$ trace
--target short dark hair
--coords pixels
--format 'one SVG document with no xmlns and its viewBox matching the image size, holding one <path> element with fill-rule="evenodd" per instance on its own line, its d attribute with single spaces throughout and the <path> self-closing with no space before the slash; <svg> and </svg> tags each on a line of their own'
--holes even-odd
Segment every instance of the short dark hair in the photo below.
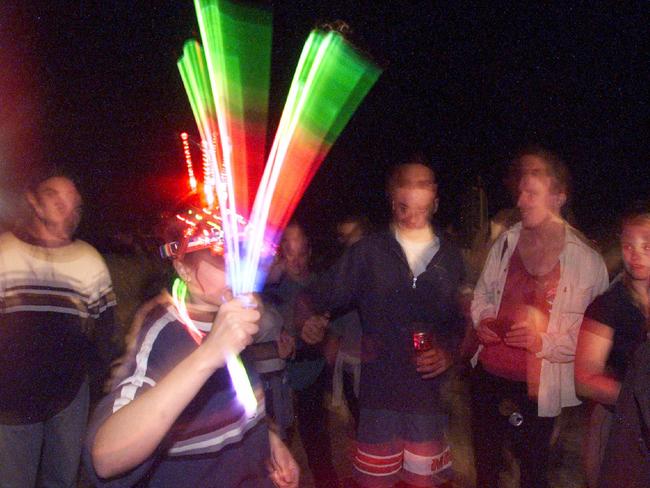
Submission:
<svg viewBox="0 0 650 488">
<path fill-rule="evenodd" d="M 392 168 L 388 176 L 386 186 L 386 191 L 389 198 L 393 195 L 394 191 L 402 186 L 401 180 L 404 172 L 409 166 L 422 166 L 428 169 L 432 175 L 434 185 L 436 185 L 436 172 L 429 161 L 422 152 L 414 152 L 411 156 Z"/>
<path fill-rule="evenodd" d="M 370 232 L 372 226 L 369 219 L 365 215 L 355 214 L 349 214 L 339 221 L 337 225 L 349 223 L 354 223 L 358 225 L 361 229 L 364 235 Z"/>
<path fill-rule="evenodd" d="M 79 185 L 77 179 L 61 168 L 55 166 L 47 169 L 48 170 L 41 171 L 31 177 L 27 182 L 25 190 L 34 194 L 36 194 L 40 186 L 45 182 L 53 178 L 64 178 L 70 181 L 78 188 Z"/>
<path fill-rule="evenodd" d="M 547 176 L 551 177 L 551 189 L 557 193 L 564 193 L 568 200 L 571 193 L 571 177 L 568 167 L 562 158 L 556 153 L 541 145 L 534 144 L 526 146 L 517 153 L 510 166 L 509 173 L 507 180 L 513 194 L 517 196 L 518 186 L 523 174 L 523 159 L 527 156 L 535 156 L 542 160 L 545 164 Z"/>
</svg>

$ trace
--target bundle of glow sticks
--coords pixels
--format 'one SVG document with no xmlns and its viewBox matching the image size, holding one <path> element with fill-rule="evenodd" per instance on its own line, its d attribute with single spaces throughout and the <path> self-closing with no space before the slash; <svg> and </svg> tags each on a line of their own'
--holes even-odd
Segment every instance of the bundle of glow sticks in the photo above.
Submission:
<svg viewBox="0 0 650 488">
<path fill-rule="evenodd" d="M 200 134 L 207 169 L 204 173 L 203 191 L 208 204 L 216 200 L 221 216 L 225 245 L 228 283 L 236 297 L 261 289 L 272 255 L 263 251 L 276 245 L 299 201 L 336 139 L 380 74 L 380 70 L 351 46 L 338 31 L 313 30 L 304 45 L 270 152 L 264 165 L 268 98 L 270 82 L 271 16 L 264 10 L 223 0 L 194 0 L 202 43 L 188 40 L 178 66 Z M 246 238 L 242 239 L 238 225 L 242 215 L 247 219 Z M 234 379 L 235 360 L 227 364 L 239 397 L 240 393 Z"/>
</svg>

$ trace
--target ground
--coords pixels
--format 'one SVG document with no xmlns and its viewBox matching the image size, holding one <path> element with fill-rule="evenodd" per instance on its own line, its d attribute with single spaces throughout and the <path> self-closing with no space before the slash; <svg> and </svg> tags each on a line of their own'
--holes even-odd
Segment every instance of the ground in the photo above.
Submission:
<svg viewBox="0 0 650 488">
<path fill-rule="evenodd" d="M 580 453 L 586 407 L 583 406 L 571 409 L 566 409 L 558 419 L 559 436 L 555 442 L 551 455 L 550 488 L 581 488 L 585 486 L 581 465 Z M 474 486 L 473 456 L 470 436 L 469 415 L 469 394 L 466 383 L 461 379 L 457 379 L 452 385 L 449 394 L 449 401 L 451 414 L 450 438 L 456 475 L 454 486 L 458 488 L 468 488 Z M 333 445 L 334 464 L 340 479 L 350 478 L 352 470 L 350 459 L 352 442 L 348 426 L 349 415 L 345 407 L 337 408 L 330 407 L 328 426 Z M 294 436 L 290 447 L 301 467 L 302 473 L 301 487 L 310 488 L 314 486 L 298 436 Z M 514 488 L 518 487 L 517 468 L 515 464 L 509 473 L 504 473 L 499 488 Z"/>
</svg>

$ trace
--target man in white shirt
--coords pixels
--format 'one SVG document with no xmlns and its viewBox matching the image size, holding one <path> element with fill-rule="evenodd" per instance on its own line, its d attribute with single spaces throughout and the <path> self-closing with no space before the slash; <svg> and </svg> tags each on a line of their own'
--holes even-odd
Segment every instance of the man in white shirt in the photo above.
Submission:
<svg viewBox="0 0 650 488">
<path fill-rule="evenodd" d="M 593 299 L 607 288 L 608 276 L 602 257 L 560 215 L 568 196 L 568 170 L 555 154 L 541 148 L 532 148 L 521 153 L 513 165 L 521 221 L 502 234 L 493 245 L 475 289 L 471 310 L 473 322 L 482 345 L 477 355 L 479 364 L 472 373 L 473 432 L 478 486 L 496 486 L 502 462 L 500 446 L 507 446 L 520 461 L 521 487 L 546 487 L 549 443 L 555 419 L 563 408 L 578 405 L 573 379 L 573 368 L 577 335 L 585 309 Z"/>
</svg>

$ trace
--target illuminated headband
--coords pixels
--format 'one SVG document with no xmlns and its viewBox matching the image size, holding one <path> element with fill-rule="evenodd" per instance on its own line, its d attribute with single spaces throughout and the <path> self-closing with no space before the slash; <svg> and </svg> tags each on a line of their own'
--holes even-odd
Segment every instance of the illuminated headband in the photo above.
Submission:
<svg viewBox="0 0 650 488">
<path fill-rule="evenodd" d="M 162 258 L 179 259 L 188 253 L 210 248 L 212 255 L 224 256 L 226 249 L 225 244 L 226 240 L 221 217 L 213 211 L 206 208 L 200 209 L 192 207 L 185 211 L 176 214 L 175 218 L 179 224 L 185 227 L 182 232 L 183 237 L 179 240 L 166 243 L 160 246 L 159 251 Z M 243 240 L 249 231 L 249 225 L 243 217 L 237 215 L 238 233 L 238 241 Z M 269 242 L 264 242 L 263 251 L 264 256 L 274 255 L 277 251 L 277 246 Z"/>
<path fill-rule="evenodd" d="M 214 255 L 224 255 L 224 243 L 225 241 L 223 229 L 221 223 L 221 218 L 208 209 L 189 208 L 188 210 L 178 213 L 175 217 L 179 225 L 184 226 L 181 239 L 163 244 L 159 249 L 161 257 L 174 259 L 181 258 L 188 252 L 193 252 L 209 248 Z"/>
</svg>

